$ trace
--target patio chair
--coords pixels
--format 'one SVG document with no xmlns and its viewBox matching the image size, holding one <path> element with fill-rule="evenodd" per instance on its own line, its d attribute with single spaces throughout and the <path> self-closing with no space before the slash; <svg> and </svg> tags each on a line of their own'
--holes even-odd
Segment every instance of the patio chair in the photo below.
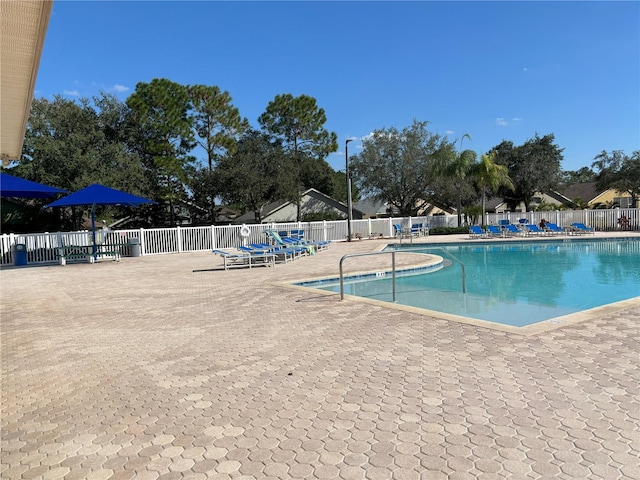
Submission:
<svg viewBox="0 0 640 480">
<path fill-rule="evenodd" d="M 245 247 L 239 248 L 243 251 L 249 251 L 249 249 L 253 249 L 256 253 L 261 252 L 274 254 L 276 263 L 279 261 L 283 264 L 307 254 L 306 249 L 300 248 L 295 248 L 276 245 L 271 245 L 264 243 L 252 243 Z"/>
<path fill-rule="evenodd" d="M 507 236 L 523 236 L 524 232 L 517 227 L 518 226 L 512 224 L 508 224 L 503 227 L 503 230 Z"/>
<path fill-rule="evenodd" d="M 282 247 L 286 247 L 302 249 L 309 254 L 315 254 L 316 251 L 328 248 L 331 242 L 327 241 L 309 241 L 287 237 L 283 238 L 274 230 L 265 230 L 265 233 L 274 244 Z"/>
<path fill-rule="evenodd" d="M 595 231 L 593 227 L 589 227 L 587 226 L 583 223 L 575 222 L 577 223 L 573 223 L 570 225 L 574 228 L 574 232 L 585 234 L 589 233 L 594 235 Z"/>
<path fill-rule="evenodd" d="M 477 238 L 486 238 L 488 235 L 486 231 L 480 226 L 477 225 L 473 225 L 469 227 L 469 236 L 474 239 Z"/>
<path fill-rule="evenodd" d="M 275 263 L 275 257 L 271 254 L 235 253 L 231 253 L 223 250 L 213 249 L 212 253 L 219 255 L 223 258 L 223 264 L 224 270 L 228 270 L 232 268 L 244 268 L 248 267 L 250 269 L 255 266 L 273 266 Z"/>
<path fill-rule="evenodd" d="M 411 229 L 411 234 L 414 236 L 419 236 L 426 235 L 428 231 L 428 227 L 424 227 L 423 223 L 415 223 L 417 224 L 412 224 Z"/>
<path fill-rule="evenodd" d="M 505 237 L 505 232 L 499 227 L 495 225 L 488 225 L 486 228 L 487 233 L 489 237 Z"/>
<path fill-rule="evenodd" d="M 548 233 L 547 232 L 539 227 L 535 224 L 524 224 L 524 231 L 525 235 L 545 235 Z"/>
<path fill-rule="evenodd" d="M 566 230 L 565 229 L 560 227 L 556 224 L 547 222 L 545 227 L 547 231 L 551 233 L 553 235 L 565 234 Z"/>
</svg>

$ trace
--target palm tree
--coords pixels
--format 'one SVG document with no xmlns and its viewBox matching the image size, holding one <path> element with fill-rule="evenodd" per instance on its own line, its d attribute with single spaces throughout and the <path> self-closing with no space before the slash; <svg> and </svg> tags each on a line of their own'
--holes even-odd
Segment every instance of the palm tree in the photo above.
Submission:
<svg viewBox="0 0 640 480">
<path fill-rule="evenodd" d="M 494 162 L 494 153 L 481 155 L 481 161 L 474 166 L 473 173 L 481 189 L 482 195 L 482 224 L 486 225 L 486 194 L 488 189 L 492 193 L 502 186 L 513 190 L 514 186 L 509 176 L 507 167 Z"/>
<path fill-rule="evenodd" d="M 468 177 L 472 170 L 473 165 L 475 165 L 477 156 L 476 152 L 467 149 L 458 154 L 449 168 L 449 175 L 453 178 L 457 193 L 456 204 L 458 227 L 460 227 L 462 223 L 462 187 L 464 180 Z"/>
</svg>

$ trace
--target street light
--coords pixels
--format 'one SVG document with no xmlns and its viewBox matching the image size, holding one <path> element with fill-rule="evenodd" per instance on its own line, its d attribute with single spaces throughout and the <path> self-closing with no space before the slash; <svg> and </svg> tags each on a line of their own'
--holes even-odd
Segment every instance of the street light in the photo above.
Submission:
<svg viewBox="0 0 640 480">
<path fill-rule="evenodd" d="M 347 241 L 351 243 L 352 236 L 351 232 L 352 212 L 352 207 L 351 184 L 351 175 L 349 167 L 348 147 L 348 143 L 354 139 L 347 139 L 345 142 L 346 171 L 347 193 L 347 206 L 348 210 L 347 231 Z"/>
</svg>

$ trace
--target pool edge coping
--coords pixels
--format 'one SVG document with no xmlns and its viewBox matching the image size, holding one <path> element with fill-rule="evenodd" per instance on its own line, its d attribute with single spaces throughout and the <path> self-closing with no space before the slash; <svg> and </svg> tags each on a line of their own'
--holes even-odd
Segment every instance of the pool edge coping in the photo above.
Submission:
<svg viewBox="0 0 640 480">
<path fill-rule="evenodd" d="M 635 306 L 640 307 L 640 296 L 635 297 L 552 318 L 521 327 L 511 326 L 489 321 L 431 310 L 424 308 L 415 307 L 363 297 L 345 294 L 343 299 L 372 304 L 384 307 L 449 321 L 510 333 L 526 336 L 531 336 L 578 324 L 595 318 L 603 312 L 614 313 Z M 313 287 L 297 285 L 299 283 L 336 279 L 336 275 L 316 277 L 312 279 L 296 280 L 290 280 L 286 282 L 277 282 L 278 285 L 304 292 L 312 292 L 326 296 L 341 295 L 338 293 L 326 291 Z M 365 270 L 353 273 L 347 276 L 367 274 L 371 275 L 380 270 Z M 424 265 L 419 264 L 403 269 L 413 269 L 434 264 L 434 262 L 428 262 Z M 395 244 L 388 243 L 375 249 L 374 251 L 383 251 L 390 246 Z M 459 244 L 462 242 L 453 242 L 449 245 Z M 418 253 L 406 251 L 405 254 Z M 427 255 L 438 256 L 433 254 L 422 254 Z"/>
</svg>

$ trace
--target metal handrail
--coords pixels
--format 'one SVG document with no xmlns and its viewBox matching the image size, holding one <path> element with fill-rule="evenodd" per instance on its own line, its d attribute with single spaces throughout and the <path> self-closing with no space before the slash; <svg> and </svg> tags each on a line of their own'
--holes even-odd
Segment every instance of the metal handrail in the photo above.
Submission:
<svg viewBox="0 0 640 480">
<path fill-rule="evenodd" d="M 364 256 L 386 254 L 392 254 L 392 300 L 396 302 L 396 286 L 395 282 L 396 278 L 395 259 L 395 249 L 390 251 L 372 252 L 344 255 L 341 259 L 339 265 L 340 295 L 340 299 L 344 301 L 344 286 L 343 263 L 346 258 Z M 462 293 L 466 295 L 466 272 L 464 263 L 455 256 L 442 247 L 431 247 L 430 245 L 429 249 L 439 250 L 459 264 L 461 265 L 462 281 Z"/>
<path fill-rule="evenodd" d="M 340 300 L 344 300 L 344 284 L 343 267 L 343 263 L 346 258 L 355 257 L 375 255 L 386 254 L 391 254 L 392 258 L 392 298 L 395 303 L 396 297 L 396 288 L 395 281 L 396 277 L 395 260 L 395 251 L 382 251 L 380 252 L 371 252 L 354 254 L 350 254 L 344 255 L 341 259 L 339 264 L 340 284 Z"/>
</svg>

